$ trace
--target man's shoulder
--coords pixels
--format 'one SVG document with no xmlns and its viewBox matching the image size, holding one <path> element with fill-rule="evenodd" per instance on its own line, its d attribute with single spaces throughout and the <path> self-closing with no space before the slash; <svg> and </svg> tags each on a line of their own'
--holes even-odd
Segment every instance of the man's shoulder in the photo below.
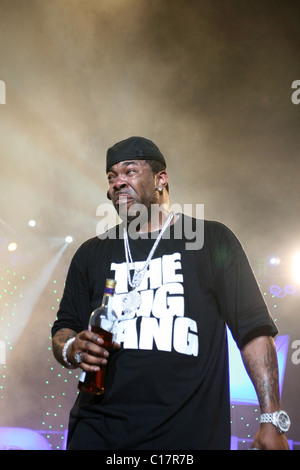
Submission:
<svg viewBox="0 0 300 470">
<path fill-rule="evenodd" d="M 203 219 L 188 215 L 183 213 L 182 216 L 182 222 L 184 225 L 188 225 L 195 226 L 198 224 L 203 224 L 204 230 L 212 234 L 221 234 L 232 233 L 228 226 L 221 222 L 215 220 Z"/>
<path fill-rule="evenodd" d="M 203 236 L 204 247 L 206 246 L 207 248 L 211 245 L 225 244 L 234 247 L 239 245 L 240 243 L 236 235 L 228 226 L 221 222 L 216 220 L 201 219 L 189 215 L 183 214 L 182 217 L 182 222 L 184 227 L 190 227 L 194 232 L 202 230 Z"/>
</svg>

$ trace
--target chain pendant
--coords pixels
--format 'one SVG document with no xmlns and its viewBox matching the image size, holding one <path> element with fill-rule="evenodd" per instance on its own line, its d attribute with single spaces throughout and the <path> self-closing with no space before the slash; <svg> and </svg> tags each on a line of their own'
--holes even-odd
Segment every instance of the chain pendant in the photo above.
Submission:
<svg viewBox="0 0 300 470">
<path fill-rule="evenodd" d="M 144 270 L 135 270 L 134 275 L 132 281 L 133 287 L 136 288 L 140 285 L 143 279 L 144 275 Z"/>
<path fill-rule="evenodd" d="M 129 315 L 136 314 L 142 302 L 141 295 L 136 289 L 140 286 L 142 282 L 151 260 L 156 249 L 165 231 L 169 225 L 174 215 L 172 211 L 168 217 L 148 256 L 143 268 L 141 269 L 135 269 L 132 281 L 131 282 L 130 275 L 130 271 L 134 265 L 130 250 L 127 231 L 125 226 L 123 231 L 124 237 L 124 246 L 127 268 L 128 284 L 134 289 L 129 292 L 122 297 L 122 305 L 123 311 L 125 315 Z"/>
<path fill-rule="evenodd" d="M 138 291 L 134 290 L 129 292 L 123 296 L 122 300 L 122 304 L 123 312 L 128 315 L 137 312 L 141 304 L 141 296 Z"/>
</svg>

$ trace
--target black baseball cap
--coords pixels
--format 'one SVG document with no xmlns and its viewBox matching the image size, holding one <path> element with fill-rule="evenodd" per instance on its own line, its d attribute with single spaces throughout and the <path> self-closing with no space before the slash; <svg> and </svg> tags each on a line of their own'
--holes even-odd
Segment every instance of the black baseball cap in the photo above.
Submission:
<svg viewBox="0 0 300 470">
<path fill-rule="evenodd" d="M 157 146 L 150 140 L 142 137 L 133 136 L 117 143 L 111 147 L 107 150 L 106 161 L 106 172 L 108 172 L 111 167 L 117 163 L 127 160 L 154 160 L 161 161 L 166 167 L 166 162 L 164 157 Z"/>
</svg>

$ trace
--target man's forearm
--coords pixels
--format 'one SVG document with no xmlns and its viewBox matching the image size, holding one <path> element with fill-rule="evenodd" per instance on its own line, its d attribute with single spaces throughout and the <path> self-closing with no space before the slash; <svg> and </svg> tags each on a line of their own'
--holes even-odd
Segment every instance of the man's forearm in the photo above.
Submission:
<svg viewBox="0 0 300 470">
<path fill-rule="evenodd" d="M 65 344 L 69 339 L 74 337 L 76 336 L 76 332 L 70 329 L 64 328 L 62 329 L 57 331 L 53 337 L 52 342 L 52 348 L 54 356 L 58 362 L 64 366 L 66 366 L 66 364 L 63 359 L 62 352 L 63 348 Z"/>
<path fill-rule="evenodd" d="M 260 336 L 249 342 L 241 351 L 242 356 L 245 367 L 256 390 L 260 406 L 261 413 L 272 412 L 280 409 L 280 403 L 278 377 L 278 367 L 276 350 L 273 338 L 266 336 Z"/>
</svg>

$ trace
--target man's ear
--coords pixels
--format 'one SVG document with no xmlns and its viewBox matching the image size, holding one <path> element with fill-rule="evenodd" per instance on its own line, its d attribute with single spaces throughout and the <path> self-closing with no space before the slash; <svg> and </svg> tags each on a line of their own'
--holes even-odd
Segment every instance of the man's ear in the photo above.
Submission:
<svg viewBox="0 0 300 470">
<path fill-rule="evenodd" d="M 156 175 L 156 187 L 166 187 L 168 184 L 168 175 L 166 171 L 167 170 L 160 170 Z"/>
</svg>

